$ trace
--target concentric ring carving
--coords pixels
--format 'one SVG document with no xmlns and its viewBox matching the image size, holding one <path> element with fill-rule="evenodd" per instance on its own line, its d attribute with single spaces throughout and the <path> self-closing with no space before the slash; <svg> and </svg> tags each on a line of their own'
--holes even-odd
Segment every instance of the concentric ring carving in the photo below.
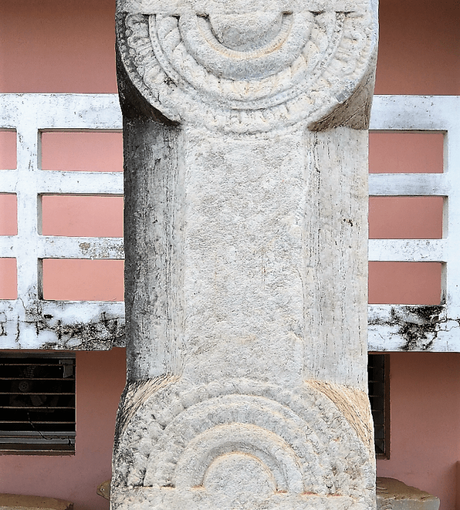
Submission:
<svg viewBox="0 0 460 510">
<path fill-rule="evenodd" d="M 325 65 L 332 56 L 342 35 L 344 15 L 340 14 L 329 16 L 329 21 L 334 27 L 332 31 L 329 51 L 324 55 L 322 60 L 313 58 L 315 51 L 312 45 L 305 47 L 308 37 L 314 18 L 311 13 L 301 13 L 293 16 L 292 31 L 303 29 L 302 44 L 295 48 L 287 40 L 280 50 L 261 57 L 258 53 L 252 58 L 248 56 L 244 59 L 219 55 L 214 51 L 209 51 L 210 45 L 200 45 L 193 30 L 179 30 L 179 22 L 172 17 L 149 16 L 149 31 L 156 57 L 167 74 L 190 94 L 201 93 L 204 101 L 211 98 L 232 109 L 243 110 L 253 110 L 275 106 L 299 94 L 301 90 L 306 88 L 321 74 L 320 64 Z M 184 24 L 191 25 L 195 24 L 186 18 Z M 257 75 L 257 79 L 250 80 L 251 75 Z M 202 65 L 201 61 L 207 61 L 207 66 Z M 195 16 L 194 21 L 200 19 Z M 188 35 L 182 37 L 183 32 Z M 305 56 L 309 51 L 311 55 Z M 298 38 L 293 39 L 298 42 Z"/>
<path fill-rule="evenodd" d="M 367 447 L 335 404 L 320 391 L 307 384 L 302 388 L 293 392 L 271 385 L 239 380 L 189 389 L 180 382 L 162 388 L 143 402 L 120 435 L 114 458 L 114 487 L 150 487 L 157 491 L 173 488 L 180 492 L 194 490 L 206 491 L 206 475 L 212 465 L 230 455 L 250 455 L 268 472 L 274 481 L 274 495 L 280 493 L 304 498 L 306 494 L 324 497 L 339 496 L 360 500 L 370 497 L 371 492 L 363 494 L 363 487 L 372 488 L 374 474 Z"/>
<path fill-rule="evenodd" d="M 303 483 L 301 470 L 295 452 L 282 438 L 263 427 L 238 423 L 233 423 L 214 427 L 194 438 L 184 450 L 177 465 L 174 475 L 174 485 L 179 488 L 189 488 L 205 486 L 206 473 L 215 460 L 229 453 L 242 453 L 251 455 L 267 468 L 274 478 L 276 490 L 280 492 L 289 492 L 300 495 L 303 491 Z M 191 465 L 195 469 L 190 469 Z"/>
<path fill-rule="evenodd" d="M 211 75 L 216 77 L 235 81 L 260 80 L 276 74 L 291 66 L 294 60 L 298 58 L 309 37 L 314 15 L 308 12 L 299 13 L 283 13 L 281 26 L 278 35 L 266 45 L 251 51 L 239 51 L 231 49 L 219 42 L 213 33 L 210 19 L 192 14 L 181 16 L 178 28 L 187 53 L 193 60 L 192 66 L 195 72 L 199 65 Z M 173 54 L 168 55 L 170 61 L 174 58 Z"/>
<path fill-rule="evenodd" d="M 314 432 L 291 411 L 278 403 L 259 396 L 226 395 L 206 400 L 193 406 L 176 417 L 170 424 L 167 431 L 153 448 L 146 469 L 144 484 L 149 486 L 157 484 L 161 486 L 187 486 L 201 485 L 198 481 L 213 459 L 223 453 L 240 451 L 262 456 L 261 460 L 268 466 L 273 466 L 274 474 L 282 471 L 275 461 L 269 461 L 276 451 L 285 469 L 289 469 L 290 489 L 297 493 L 305 491 L 320 493 L 328 492 L 324 484 L 323 471 L 317 460 L 323 452 Z M 190 485 L 186 481 L 190 475 L 196 482 Z M 315 463 L 315 469 L 311 469 L 311 463 Z M 195 446 L 199 454 L 194 453 Z"/>
<path fill-rule="evenodd" d="M 179 15 L 119 13 L 117 25 L 119 50 L 128 76 L 148 101 L 170 119 L 230 131 L 267 131 L 280 124 L 287 125 L 306 119 L 312 122 L 320 119 L 353 93 L 367 75 L 372 66 L 376 42 L 374 34 L 375 22 L 372 12 L 362 11 L 351 12 L 327 11 L 315 12 L 305 11 L 281 12 L 262 27 L 258 44 L 254 33 L 252 45 L 244 46 L 244 36 L 227 36 L 230 29 L 237 30 L 237 21 L 221 15 L 205 15 L 187 11 Z"/>
</svg>

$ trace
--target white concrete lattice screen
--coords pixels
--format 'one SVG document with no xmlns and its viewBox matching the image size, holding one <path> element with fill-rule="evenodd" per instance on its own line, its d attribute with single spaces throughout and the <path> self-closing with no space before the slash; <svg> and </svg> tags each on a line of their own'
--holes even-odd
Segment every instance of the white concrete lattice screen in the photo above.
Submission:
<svg viewBox="0 0 460 510">
<path fill-rule="evenodd" d="M 40 132 L 48 130 L 120 130 L 122 123 L 117 95 L 43 94 L 1 94 L 0 99 L 0 129 L 14 129 L 17 133 L 17 169 L 0 171 L 0 193 L 15 193 L 17 197 L 18 219 L 18 235 L 0 237 L 0 256 L 17 258 L 18 286 L 18 299 L 0 301 L 0 349 L 109 349 L 124 342 L 124 303 L 97 302 L 46 301 L 41 299 L 40 260 L 50 258 L 123 259 L 123 241 L 117 238 L 83 238 L 39 235 L 40 196 L 46 194 L 120 195 L 123 191 L 122 174 L 117 172 L 72 172 L 40 170 Z M 423 350 L 460 352 L 460 97 L 444 96 L 375 96 L 371 124 L 373 130 L 444 132 L 444 174 L 371 174 L 369 182 L 370 196 L 444 196 L 443 239 L 403 240 L 372 239 L 369 243 L 369 261 L 440 262 L 444 264 L 442 288 L 443 306 L 369 305 L 369 351 Z"/>
<path fill-rule="evenodd" d="M 443 225 L 443 239 L 397 239 L 389 240 L 373 239 L 369 241 L 369 261 L 425 262 L 443 262 L 441 289 L 442 297 L 442 306 L 375 305 L 369 305 L 369 351 L 426 350 L 440 352 L 458 352 L 460 348 L 460 139 L 460 96 L 375 96 L 371 120 L 371 130 L 444 132 L 444 170 L 442 174 L 369 174 L 369 195 L 374 196 L 444 196 Z"/>
<path fill-rule="evenodd" d="M 124 303 L 93 302 L 45 301 L 41 299 L 41 287 L 40 260 L 50 258 L 109 259 L 123 259 L 123 240 L 119 238 L 88 238 L 45 236 L 39 234 L 39 223 L 40 195 L 47 194 L 118 195 L 123 194 L 123 175 L 119 172 L 68 172 L 40 170 L 40 132 L 47 130 L 120 130 L 123 125 L 117 95 L 24 94 L 6 94 L 0 96 L 0 128 L 14 128 L 17 132 L 17 169 L 1 171 L 0 193 L 17 193 L 18 236 L 0 237 L 0 256 L 17 258 L 17 299 L 0 301 L 1 348 L 13 349 L 60 348 L 70 349 L 85 348 L 107 349 L 123 339 Z"/>
</svg>

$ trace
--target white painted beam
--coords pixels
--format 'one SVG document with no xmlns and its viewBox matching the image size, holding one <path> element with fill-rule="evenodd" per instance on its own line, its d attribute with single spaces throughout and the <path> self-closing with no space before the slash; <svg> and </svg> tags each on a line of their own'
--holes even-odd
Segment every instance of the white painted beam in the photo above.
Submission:
<svg viewBox="0 0 460 510">
<path fill-rule="evenodd" d="M 50 258 L 54 259 L 61 258 L 92 259 L 109 259 L 122 260 L 124 257 L 123 238 L 103 238 L 81 237 L 68 237 L 48 236 L 39 238 L 39 252 L 40 258 Z"/>
<path fill-rule="evenodd" d="M 0 344 L 2 349 L 55 349 L 78 350 L 108 350 L 115 346 L 124 346 L 124 302 L 103 302 L 41 301 L 29 302 L 28 306 L 24 306 L 21 300 L 0 301 Z"/>
<path fill-rule="evenodd" d="M 16 128 L 18 120 L 21 117 L 39 130 L 56 130 L 84 130 L 88 129 L 111 130 L 122 130 L 122 119 L 117 94 L 50 94 L 0 94 L 0 123 L 2 128 Z"/>
<path fill-rule="evenodd" d="M 369 174 L 369 196 L 447 196 L 451 190 L 451 185 L 444 174 L 409 174 Z"/>
<path fill-rule="evenodd" d="M 450 314 L 447 306 L 387 305 L 370 305 L 368 317 L 368 348 L 370 352 L 411 351 L 434 352 L 460 352 L 460 317 Z"/>
<path fill-rule="evenodd" d="M 17 236 L 0 236 L 0 258 L 15 258 L 18 250 L 18 240 Z"/>
<path fill-rule="evenodd" d="M 17 185 L 19 176 L 18 172 L 14 169 L 10 170 L 0 170 L 0 193 L 15 193 L 17 189 Z"/>
<path fill-rule="evenodd" d="M 123 238 L 103 238 L 83 237 L 37 236 L 35 243 L 35 253 L 38 259 L 44 259 L 48 258 L 53 259 L 107 259 L 122 260 L 124 257 Z M 21 239 L 17 236 L 2 236 L 0 239 L 0 258 L 16 258 L 18 253 L 22 250 L 22 246 Z"/>
<path fill-rule="evenodd" d="M 423 96 L 401 95 L 389 95 L 387 96 L 374 96 L 371 117 L 370 130 L 416 131 L 448 131 L 454 128 L 458 123 L 458 116 L 456 119 L 456 114 L 460 107 L 460 96 Z"/>
<path fill-rule="evenodd" d="M 411 262 L 446 262 L 446 241 L 441 239 L 369 239 L 369 261 L 388 261 Z"/>
<path fill-rule="evenodd" d="M 69 194 L 98 195 L 123 195 L 123 172 L 82 172 L 44 171 L 42 170 L 40 175 L 42 179 L 37 188 L 37 193 L 42 194 Z"/>
</svg>

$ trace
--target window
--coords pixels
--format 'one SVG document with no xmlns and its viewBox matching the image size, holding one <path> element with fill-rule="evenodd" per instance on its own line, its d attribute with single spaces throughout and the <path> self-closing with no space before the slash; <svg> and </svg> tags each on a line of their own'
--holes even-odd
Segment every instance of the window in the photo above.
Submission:
<svg viewBox="0 0 460 510">
<path fill-rule="evenodd" d="M 389 458 L 390 431 L 389 410 L 389 355 L 383 354 L 369 354 L 368 359 L 368 374 L 369 396 L 372 414 L 374 422 L 374 432 L 375 452 L 377 458 Z"/>
<path fill-rule="evenodd" d="M 75 448 L 75 355 L 66 353 L 29 353 L 24 355 L 0 353 L 0 453 L 54 454 L 73 453 Z"/>
</svg>

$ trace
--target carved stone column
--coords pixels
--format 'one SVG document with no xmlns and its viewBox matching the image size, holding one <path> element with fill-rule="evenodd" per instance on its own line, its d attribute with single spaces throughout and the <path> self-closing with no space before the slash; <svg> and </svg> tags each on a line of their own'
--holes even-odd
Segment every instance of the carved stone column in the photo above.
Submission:
<svg viewBox="0 0 460 510">
<path fill-rule="evenodd" d="M 377 40 L 377 6 L 373 0 L 119 0 L 117 7 L 117 41 L 119 88 L 124 120 L 126 293 L 128 380 L 119 408 L 113 460 L 112 509 L 160 509 L 368 509 L 375 507 L 375 471 L 372 425 L 367 394 L 367 129 L 372 96 Z"/>
</svg>

